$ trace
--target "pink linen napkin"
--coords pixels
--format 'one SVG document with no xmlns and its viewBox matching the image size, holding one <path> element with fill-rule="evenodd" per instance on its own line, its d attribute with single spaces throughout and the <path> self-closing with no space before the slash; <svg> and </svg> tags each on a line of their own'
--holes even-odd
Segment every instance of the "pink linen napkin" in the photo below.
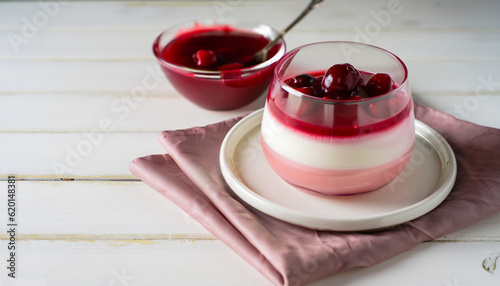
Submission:
<svg viewBox="0 0 500 286">
<path fill-rule="evenodd" d="M 458 166 L 458 172 L 455 186 L 445 201 L 431 212 L 410 222 L 385 230 L 370 233 L 317 231 L 289 224 L 265 215 L 231 196 L 231 191 L 223 179 L 219 165 L 219 151 L 223 138 L 229 130 L 241 117 L 206 126 L 174 131 L 164 131 L 158 137 L 168 154 L 147 156 L 134 160 L 129 166 L 133 174 L 179 206 L 219 239 L 244 258 L 275 285 L 304 285 L 349 268 L 374 265 L 412 248 L 424 241 L 435 239 L 464 227 L 490 215 L 500 211 L 500 130 L 479 126 L 426 107 L 415 105 L 416 117 L 442 134 L 454 150 Z"/>
</svg>

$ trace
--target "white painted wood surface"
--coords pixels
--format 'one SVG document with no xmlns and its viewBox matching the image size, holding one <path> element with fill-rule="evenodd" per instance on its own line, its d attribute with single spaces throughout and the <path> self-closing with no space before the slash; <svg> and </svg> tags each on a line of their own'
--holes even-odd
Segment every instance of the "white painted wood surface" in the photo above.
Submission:
<svg viewBox="0 0 500 286">
<path fill-rule="evenodd" d="M 156 139 L 158 131 L 208 124 L 250 112 L 262 106 L 263 98 L 239 110 L 223 112 L 202 110 L 178 95 L 159 72 L 150 47 L 157 34 L 174 24 L 196 18 L 231 18 L 264 22 L 281 29 L 308 1 L 210 1 L 101 2 L 45 1 L 37 2 L 0 2 L 0 226 L 0 261 L 8 260 L 7 207 L 7 175 L 16 175 L 18 182 L 18 278 L 8 278 L 5 264 L 0 264 L 0 285 L 270 285 L 259 273 L 173 204 L 136 179 L 128 170 L 128 164 L 134 158 L 163 151 Z M 285 37 L 289 49 L 311 42 L 326 40 L 358 40 L 382 46 L 396 53 L 409 65 L 411 86 L 417 101 L 479 124 L 500 128 L 500 17 L 500 2 L 494 0 L 482 1 L 451 0 L 401 1 L 378 0 L 338 1 L 328 0 Z M 373 267 L 350 270 L 317 282 L 313 285 L 500 285 L 500 268 L 492 273 L 486 271 L 482 264 L 485 259 L 494 259 L 500 252 L 500 213 L 435 241 L 423 243 L 414 249 Z M 140 100 L 133 100 L 132 91 L 146 79 L 158 84 Z M 82 144 L 92 149 L 78 160 L 67 156 Z M 399 4 L 398 13 L 387 13 L 389 3 Z M 25 38 L 20 45 L 13 45 L 11 40 L 14 35 Z M 57 171 L 58 163 L 67 165 L 66 169 Z"/>
</svg>

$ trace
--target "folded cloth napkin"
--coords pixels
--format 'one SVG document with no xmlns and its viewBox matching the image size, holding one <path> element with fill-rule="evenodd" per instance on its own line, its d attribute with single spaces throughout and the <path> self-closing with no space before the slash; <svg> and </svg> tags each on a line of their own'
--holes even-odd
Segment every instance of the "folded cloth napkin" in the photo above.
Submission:
<svg viewBox="0 0 500 286">
<path fill-rule="evenodd" d="M 219 152 L 222 141 L 229 129 L 243 117 L 235 118 L 212 125 L 181 130 L 161 132 L 159 139 L 168 154 L 147 156 L 134 160 L 130 165 L 130 169 L 136 176 L 176 204 L 204 226 L 208 230 L 251 264 L 275 285 L 304 285 L 349 268 L 374 265 L 412 248 L 424 241 L 435 239 L 464 227 L 500 210 L 500 129 L 488 128 L 466 122 L 427 107 L 415 105 L 416 117 L 443 135 L 455 152 L 458 168 L 456 184 L 446 200 L 431 212 L 410 222 L 388 229 L 370 233 L 318 231 L 297 226 L 275 219 L 252 208 L 231 195 L 231 191 L 222 176 L 219 164 Z"/>
</svg>

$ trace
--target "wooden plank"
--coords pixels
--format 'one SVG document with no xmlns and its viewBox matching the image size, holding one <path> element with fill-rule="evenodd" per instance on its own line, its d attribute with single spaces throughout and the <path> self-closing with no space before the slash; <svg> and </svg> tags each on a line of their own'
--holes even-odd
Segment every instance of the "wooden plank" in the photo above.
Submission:
<svg viewBox="0 0 500 286">
<path fill-rule="evenodd" d="M 16 217 L 19 228 L 18 238 L 22 240 L 54 240 L 77 241 L 110 240 L 190 240 L 196 241 L 212 240 L 216 238 L 206 230 L 196 221 L 170 201 L 142 182 L 77 181 L 17 181 L 16 203 L 18 207 Z M 483 241 L 491 241 L 500 242 L 500 213 L 458 231 L 441 238 L 440 241 L 460 241 L 464 242 Z M 0 213 L 7 214 L 7 195 L 0 196 Z M 7 190 L 7 181 L 0 181 L 0 189 Z M 0 232 L 0 239 L 7 239 L 7 234 Z"/>
<path fill-rule="evenodd" d="M 19 229 L 18 238 L 22 240 L 84 240 L 108 239 L 113 240 L 170 239 L 174 240 L 185 239 L 198 240 L 215 239 L 212 235 L 177 206 L 141 182 L 69 181 L 61 182 L 45 181 L 41 182 L 25 181 L 17 181 L 16 192 L 16 206 L 17 204 L 16 220 Z M 0 209 L 3 214 L 7 213 L 7 195 L 0 197 Z M 1 190 L 7 190 L 7 181 L 0 181 Z M 8 234 L 1 232 L 0 237 L 5 240 Z"/>
<path fill-rule="evenodd" d="M 3 178 L 8 174 L 15 174 L 22 178 L 38 178 L 85 177 L 114 179 L 135 179 L 128 169 L 129 163 L 135 158 L 153 154 L 161 154 L 166 152 L 157 141 L 157 133 L 104 133 L 98 130 L 87 133 L 0 133 L 0 146 L 2 161 L 0 168 L 0 173 Z"/>
<path fill-rule="evenodd" d="M 152 47 L 153 42 L 162 30 L 142 31 L 132 31 L 128 30 L 124 31 L 58 31 L 49 30 L 41 33 L 28 42 L 18 45 L 5 41 L 0 43 L 0 59 L 46 60 L 57 60 L 78 59 L 82 60 L 95 59 L 107 60 L 138 59 L 149 59 L 153 58 Z M 12 32 L 10 31 L 0 31 L 0 39 L 7 39 Z"/>
<path fill-rule="evenodd" d="M 121 61 L 117 62 L 93 61 L 36 62 L 36 64 L 26 61 L 3 61 L 0 67 L 0 77 L 4 78 L 0 95 L 17 93 L 67 93 L 65 94 L 96 92 L 120 92 L 129 97 L 135 89 L 146 90 L 145 96 L 153 91 L 161 92 L 165 94 L 176 94 L 171 86 L 158 69 L 156 61 Z M 493 82 L 494 93 L 498 94 L 498 88 L 500 80 L 497 75 L 498 67 L 498 60 L 470 60 L 458 59 L 453 61 L 417 60 L 405 59 L 410 75 L 411 88 L 416 92 L 435 92 L 452 94 L 456 93 L 460 94 L 474 92 L 481 82 L 481 78 Z M 29 79 L 29 85 L 24 81 L 18 81 L 19 77 Z M 136 91 L 139 98 L 143 96 L 142 91 Z"/>
<path fill-rule="evenodd" d="M 421 285 L 444 286 L 473 285 L 497 285 L 500 281 L 500 273 L 497 271 L 492 274 L 483 269 L 482 262 L 492 256 L 495 257 L 498 253 L 500 242 L 490 243 L 424 243 L 411 250 L 372 267 L 366 268 L 353 269 L 328 278 L 312 285 L 403 285 Z"/>
<path fill-rule="evenodd" d="M 73 132 L 88 132 L 99 127 L 100 122 L 109 119 L 113 127 L 110 133 L 121 132 L 146 132 L 157 133 L 163 130 L 170 130 L 188 128 L 217 122 L 248 113 L 264 106 L 265 94 L 250 105 L 231 111 L 211 111 L 200 108 L 180 96 L 170 96 L 154 93 L 132 107 L 125 104 L 123 95 L 116 93 L 103 93 L 97 92 L 93 94 L 27 94 L 5 95 L 0 96 L 0 106 L 5 107 L 1 117 L 6 119 L 0 121 L 0 132 L 6 133 Z M 486 93 L 485 97 L 477 96 L 473 93 L 456 95 L 450 94 L 419 93 L 414 92 L 415 101 L 453 115 L 459 118 L 479 124 L 500 128 L 500 123 L 497 119 L 497 106 L 500 106 L 500 96 Z M 14 139 L 10 139 L 13 145 Z"/>
<path fill-rule="evenodd" d="M 134 88 L 150 88 L 148 90 L 161 88 L 167 94 L 173 91 L 171 86 L 167 82 L 156 61 L 120 61 L 116 62 L 96 61 L 69 61 L 59 62 L 45 61 L 33 63 L 26 61 L 3 61 L 0 67 L 0 76 L 4 79 L 2 83 L 2 93 L 23 92 L 30 92 L 34 93 L 45 92 L 55 93 L 63 91 L 71 93 L 77 93 L 93 91 L 118 91 L 124 94 L 131 93 Z M 29 84 L 18 80 L 21 78 L 29 79 Z"/>
<path fill-rule="evenodd" d="M 318 21 L 328 21 L 332 24 L 321 30 L 308 31 L 300 29 L 290 31 L 285 37 L 288 50 L 302 45 L 320 41 L 357 41 L 381 46 L 408 60 L 424 60 L 499 59 L 497 48 L 500 36 L 500 30 L 484 30 L 472 31 L 468 30 L 446 31 L 439 30 L 431 32 L 416 29 L 411 31 L 383 30 L 377 33 L 362 30 L 344 31 L 337 31 L 332 19 L 318 19 Z M 20 46 L 17 51 L 9 42 L 0 42 L 0 60 L 53 61 L 78 60 L 82 61 L 91 60 L 116 61 L 129 60 L 153 60 L 152 43 L 162 30 L 157 28 L 144 31 L 127 30 L 123 31 L 94 30 L 72 31 L 50 30 L 45 31 L 31 41 Z M 0 39 L 7 39 L 10 32 L 0 30 Z M 432 42 L 432 50 L 426 47 Z"/>
<path fill-rule="evenodd" d="M 356 30 L 349 32 L 341 32 L 333 30 L 315 31 L 291 31 L 285 37 L 288 50 L 306 44 L 322 41 L 352 41 L 365 43 L 375 45 L 391 51 L 406 62 L 431 61 L 492 60 L 498 60 L 500 57 L 495 51 L 500 39 L 500 31 L 481 30 L 477 31 L 462 30 L 458 31 L 423 31 L 416 29 L 409 31 L 387 30 L 382 30 L 378 33 L 369 33 L 365 31 Z M 432 43 L 432 48 L 428 48 L 430 43 Z"/>
<path fill-rule="evenodd" d="M 244 114 L 251 111 L 246 109 L 224 113 L 203 111 L 180 98 L 174 99 L 165 99 L 157 98 L 148 100 L 139 108 L 130 111 L 130 115 L 123 119 L 93 106 L 109 106 L 101 102 L 102 98 L 81 96 L 73 97 L 74 108 L 52 108 L 60 102 L 56 96 L 40 97 L 47 100 L 38 109 L 34 106 L 24 110 L 20 101 L 13 101 L 2 106 L 19 106 L 4 112 L 5 120 L 1 120 L 0 146 L 2 161 L 0 168 L 0 174 L 14 173 L 22 177 L 51 178 L 69 177 L 116 178 L 134 178 L 128 170 L 128 163 L 138 157 L 165 152 L 156 139 L 158 132 L 165 129 L 176 129 L 200 126 L 233 117 L 239 113 Z M 495 107 L 499 105 L 500 96 L 493 95 L 485 99 L 467 95 L 461 96 L 425 94 L 418 93 L 415 97 L 417 101 L 464 119 L 480 124 L 500 128 Z M 65 119 L 73 113 L 75 119 Z M 201 115 L 196 117 L 190 116 L 194 113 Z M 0 103 L 5 103 L 3 95 Z M 50 113 L 45 110 L 56 110 Z M 24 99 L 32 97 L 24 95 Z M 96 115 L 87 116 L 92 113 Z"/>
<path fill-rule="evenodd" d="M 459 95 L 441 94 L 437 94 L 422 92 L 415 92 L 414 97 L 415 101 L 422 104 L 452 115 L 460 119 L 472 122 L 481 125 L 496 128 L 500 128 L 500 120 L 498 120 L 498 108 L 500 105 L 500 95 L 485 93 L 485 96 L 479 96 L 475 93 Z"/>
<path fill-rule="evenodd" d="M 5 107 L 0 117 L 12 120 L 0 120 L 0 131 L 21 133 L 26 132 L 88 132 L 93 129 L 99 128 L 100 122 L 104 120 L 109 120 L 114 128 L 108 132 L 158 132 L 165 130 L 188 128 L 195 126 L 201 126 L 211 123 L 217 122 L 248 113 L 264 106 L 265 94 L 249 105 L 233 111 L 214 111 L 206 110 L 195 105 L 179 95 L 166 95 L 157 91 L 140 100 L 136 100 L 130 95 L 115 93 L 105 93 L 97 92 L 90 94 L 83 93 L 79 94 L 22 94 L 0 95 L 0 105 Z"/>
<path fill-rule="evenodd" d="M 445 242 L 462 241 L 468 242 L 475 241 L 500 241 L 500 233 L 497 224 L 500 224 L 500 213 L 497 213 L 481 220 L 469 226 L 446 235 L 436 240 Z"/>
<path fill-rule="evenodd" d="M 123 242 L 110 240 L 108 241 L 74 242 L 62 241 L 20 241 L 19 246 L 18 278 L 8 280 L 6 267 L 1 269 L 0 280 L 10 286 L 17 285 L 49 285 L 53 286 L 74 285 L 273 285 L 250 265 L 219 241 L 170 241 L 160 240 Z M 409 251 L 374 266 L 347 270 L 311 284 L 315 286 L 338 285 L 360 286 L 369 285 L 420 285 L 443 286 L 472 285 L 498 285 L 500 281 L 500 273 L 497 268 L 492 274 L 483 269 L 482 264 L 485 259 L 497 257 L 500 242 L 488 243 L 424 243 Z M 0 241 L 0 256 L 6 257 L 6 241 Z M 302 277 L 308 272 L 301 272 Z"/>
<path fill-rule="evenodd" d="M 72 285 L 76 286 L 93 285 L 226 285 L 269 285 L 269 282 L 244 260 L 219 241 L 154 241 L 108 241 L 69 242 L 65 241 L 19 241 L 18 248 L 17 278 L 13 279 L 7 276 L 8 270 L 3 266 L 0 271 L 0 284 L 8 286 L 21 286 L 42 285 L 61 286 Z M 0 256 L 3 260 L 8 258 L 6 251 L 6 241 L 2 240 L 0 244 Z"/>
<path fill-rule="evenodd" d="M 305 5 L 303 1 L 296 0 L 292 1 L 257 1 L 173 1 L 135 2 L 107 2 L 99 4 L 98 10 L 93 2 L 79 2 L 59 5 L 55 8 L 42 8 L 39 3 L 1 3 L 0 16 L 4 23 L 3 29 L 20 31 L 27 22 L 32 24 L 42 31 L 48 29 L 73 30 L 97 29 L 140 30 L 151 27 L 167 27 L 175 23 L 179 23 L 198 18 L 241 19 L 265 22 L 277 27 L 284 27 Z M 319 30 L 326 25 L 318 26 L 317 19 L 329 19 L 336 22 L 335 29 L 351 31 L 354 26 L 363 26 L 375 20 L 390 28 L 396 27 L 402 29 L 432 29 L 436 28 L 452 30 L 486 28 L 498 28 L 500 24 L 497 20 L 498 1 L 488 0 L 471 2 L 466 0 L 456 1 L 414 1 L 404 0 L 394 2 L 357 0 L 345 5 L 337 1 L 327 1 L 315 12 L 314 17 L 308 17 L 301 22 L 300 29 Z M 81 14 L 92 15 L 92 21 L 82 18 Z M 388 21 L 381 18 L 388 13 Z M 391 9 L 387 8 L 390 3 L 395 6 Z M 421 15 L 426 16 L 424 21 Z M 33 19 L 39 17 L 38 21 Z M 41 16 L 44 12 L 46 16 Z"/>
</svg>

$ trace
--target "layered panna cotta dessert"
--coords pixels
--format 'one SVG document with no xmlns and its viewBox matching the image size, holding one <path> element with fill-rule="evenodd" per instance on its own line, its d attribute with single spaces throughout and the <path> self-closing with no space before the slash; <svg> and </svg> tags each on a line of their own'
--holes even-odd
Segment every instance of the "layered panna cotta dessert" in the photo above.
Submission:
<svg viewBox="0 0 500 286">
<path fill-rule="evenodd" d="M 391 182 L 404 168 L 411 156 L 415 138 L 414 116 L 411 95 L 404 94 L 410 90 L 398 86 L 387 73 L 374 74 L 367 71 L 359 71 L 348 63 L 334 65 L 326 71 L 315 71 L 290 77 L 281 82 L 275 81 L 271 85 L 280 85 L 279 89 L 272 86 L 265 105 L 261 129 L 261 141 L 265 157 L 272 169 L 283 179 L 289 183 L 310 191 L 326 195 L 350 195 L 375 190 Z"/>
</svg>

